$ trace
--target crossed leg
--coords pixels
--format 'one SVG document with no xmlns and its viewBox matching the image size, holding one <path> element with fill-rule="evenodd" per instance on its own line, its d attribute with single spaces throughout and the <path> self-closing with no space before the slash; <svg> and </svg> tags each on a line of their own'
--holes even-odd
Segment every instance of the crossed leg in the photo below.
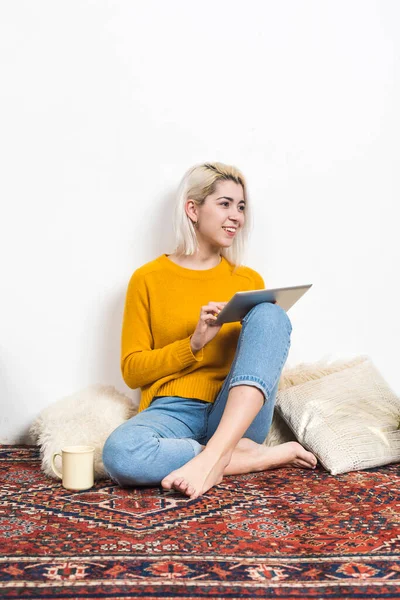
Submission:
<svg viewBox="0 0 400 600">
<path fill-rule="evenodd" d="M 194 499 L 208 491 L 212 487 L 222 481 L 224 475 L 240 474 L 288 466 L 311 468 L 315 467 L 317 463 L 316 457 L 312 453 L 307 451 L 297 442 L 290 442 L 273 447 L 267 447 L 242 437 L 263 405 L 263 393 L 257 388 L 250 385 L 239 385 L 232 388 L 229 392 L 227 403 L 219 424 L 214 434 L 207 443 L 202 452 L 180 468 L 171 472 L 161 482 L 161 486 L 165 489 L 175 489 Z"/>
</svg>

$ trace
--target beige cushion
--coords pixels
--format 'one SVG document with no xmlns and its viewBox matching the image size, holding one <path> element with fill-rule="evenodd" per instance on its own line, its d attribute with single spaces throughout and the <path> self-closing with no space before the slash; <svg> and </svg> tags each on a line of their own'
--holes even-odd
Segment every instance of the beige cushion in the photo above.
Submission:
<svg viewBox="0 0 400 600">
<path fill-rule="evenodd" d="M 354 366 L 367 359 L 367 356 L 362 355 L 349 359 L 338 359 L 332 362 L 322 359 L 320 361 L 312 363 L 300 363 L 293 367 L 285 366 L 280 377 L 278 388 L 278 398 L 281 391 L 290 387 L 302 384 L 308 381 L 319 379 L 331 374 Z M 273 446 L 297 439 L 295 435 L 288 426 L 277 410 L 275 410 L 269 432 L 264 442 L 266 446 Z"/>
<path fill-rule="evenodd" d="M 95 447 L 94 460 L 95 479 L 99 479 L 107 477 L 102 460 L 102 449 L 107 438 L 116 427 L 137 413 L 137 408 L 133 404 L 131 399 L 119 392 L 112 386 L 97 385 L 90 386 L 71 395 L 60 399 L 44 409 L 36 419 L 30 428 L 31 439 L 40 447 L 43 471 L 50 477 L 56 478 L 51 467 L 51 461 L 53 453 L 58 452 L 66 445 L 90 445 Z M 61 462 L 56 465 L 61 469 Z"/>
<path fill-rule="evenodd" d="M 301 444 L 307 449 L 314 453 L 324 468 L 334 475 L 351 471 L 366 469 L 400 461 L 400 400 L 393 392 L 368 357 L 361 357 L 345 368 L 316 379 L 312 379 L 278 391 L 276 403 L 276 412 L 280 415 Z"/>
</svg>

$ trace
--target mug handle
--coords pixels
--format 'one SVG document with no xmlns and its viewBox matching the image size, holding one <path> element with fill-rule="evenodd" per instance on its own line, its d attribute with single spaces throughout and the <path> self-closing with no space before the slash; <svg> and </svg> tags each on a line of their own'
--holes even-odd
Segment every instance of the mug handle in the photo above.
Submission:
<svg viewBox="0 0 400 600">
<path fill-rule="evenodd" d="M 62 457 L 63 456 L 59 453 L 54 453 L 52 457 L 51 464 L 52 469 L 57 476 L 61 479 L 62 479 L 62 474 L 57 468 L 55 465 L 55 459 L 58 455 L 61 459 Z"/>
</svg>

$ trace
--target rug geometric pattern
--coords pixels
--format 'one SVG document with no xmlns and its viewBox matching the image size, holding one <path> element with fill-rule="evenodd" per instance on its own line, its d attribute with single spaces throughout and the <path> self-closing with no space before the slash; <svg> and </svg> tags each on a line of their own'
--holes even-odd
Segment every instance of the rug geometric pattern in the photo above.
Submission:
<svg viewBox="0 0 400 600">
<path fill-rule="evenodd" d="M 318 466 L 316 470 L 287 468 L 230 477 L 193 501 L 175 491 L 164 492 L 160 487 L 121 489 L 109 480 L 101 480 L 88 492 L 70 492 L 41 471 L 39 450 L 32 446 L 0 446 L 0 598 L 179 598 L 183 599 L 218 598 L 242 599 L 249 598 L 400 598 L 400 464 L 333 476 Z"/>
</svg>

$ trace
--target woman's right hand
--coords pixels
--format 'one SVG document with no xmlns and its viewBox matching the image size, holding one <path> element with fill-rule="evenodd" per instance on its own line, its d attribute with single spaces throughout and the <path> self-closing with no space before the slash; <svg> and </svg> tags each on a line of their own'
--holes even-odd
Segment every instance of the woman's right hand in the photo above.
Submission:
<svg viewBox="0 0 400 600">
<path fill-rule="evenodd" d="M 195 330 L 191 337 L 191 347 L 193 352 L 197 352 L 215 337 L 223 325 L 213 325 L 219 313 L 228 302 L 209 302 L 208 304 L 201 307 L 200 316 Z"/>
</svg>

